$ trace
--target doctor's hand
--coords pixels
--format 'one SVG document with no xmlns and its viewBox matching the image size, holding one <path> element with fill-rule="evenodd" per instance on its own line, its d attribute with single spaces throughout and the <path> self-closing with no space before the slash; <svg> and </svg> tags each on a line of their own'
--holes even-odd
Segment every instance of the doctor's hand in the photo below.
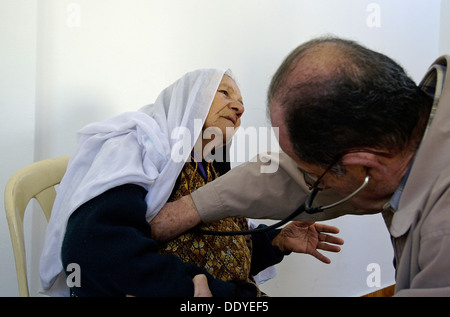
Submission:
<svg viewBox="0 0 450 317">
<path fill-rule="evenodd" d="M 341 245 L 345 242 L 342 239 L 326 234 L 329 233 L 335 234 L 340 232 L 337 227 L 321 224 L 317 224 L 313 222 L 302 222 L 294 221 L 285 226 L 277 236 L 273 240 L 272 244 L 284 252 L 292 252 L 309 254 L 315 257 L 319 260 L 327 264 L 331 263 L 330 259 L 325 256 L 317 250 L 321 250 L 333 252 L 339 252 L 341 248 L 337 245 Z"/>
</svg>

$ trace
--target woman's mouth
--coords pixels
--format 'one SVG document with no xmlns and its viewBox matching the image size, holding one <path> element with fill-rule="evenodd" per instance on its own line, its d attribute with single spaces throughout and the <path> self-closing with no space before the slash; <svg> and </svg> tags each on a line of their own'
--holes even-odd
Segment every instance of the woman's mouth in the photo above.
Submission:
<svg viewBox="0 0 450 317">
<path fill-rule="evenodd" d="M 236 119 L 230 116 L 224 116 L 222 117 L 232 122 L 234 126 L 235 124 L 236 126 Z"/>
</svg>

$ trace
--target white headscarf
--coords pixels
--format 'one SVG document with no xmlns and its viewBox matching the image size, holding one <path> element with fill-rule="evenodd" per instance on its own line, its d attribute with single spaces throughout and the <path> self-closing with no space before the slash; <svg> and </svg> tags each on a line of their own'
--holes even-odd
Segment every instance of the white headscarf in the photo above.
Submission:
<svg viewBox="0 0 450 317">
<path fill-rule="evenodd" d="M 40 264 L 40 275 L 44 293 L 59 296 L 68 296 L 68 288 L 65 282 L 65 274 L 60 255 L 67 222 L 71 214 L 84 203 L 112 188 L 126 184 L 135 184 L 144 187 L 148 192 L 146 198 L 147 206 L 146 221 L 153 219 L 169 198 L 176 180 L 191 152 L 190 151 L 180 152 L 179 144 L 186 141 L 186 134 L 172 132 L 177 131 L 189 131 L 191 145 L 194 146 L 201 132 L 215 94 L 226 70 L 212 69 L 201 69 L 187 74 L 162 91 L 155 103 L 147 106 L 135 112 L 128 112 L 113 118 L 97 123 L 90 124 L 79 131 L 78 146 L 68 165 L 67 171 L 60 184 L 47 229 L 45 242 Z"/>
</svg>

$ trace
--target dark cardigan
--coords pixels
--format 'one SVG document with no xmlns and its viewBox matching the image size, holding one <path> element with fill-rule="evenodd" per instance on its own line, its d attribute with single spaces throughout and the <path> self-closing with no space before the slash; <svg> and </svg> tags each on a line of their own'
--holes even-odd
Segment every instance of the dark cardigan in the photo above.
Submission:
<svg viewBox="0 0 450 317">
<path fill-rule="evenodd" d="M 252 284 L 236 284 L 216 279 L 202 269 L 188 263 L 184 263 L 175 255 L 162 255 L 158 253 L 158 243 L 151 238 L 151 228 L 145 217 L 147 206 L 145 200 L 146 190 L 137 185 L 127 184 L 109 190 L 84 204 L 75 211 L 69 219 L 61 253 L 63 266 L 67 267 L 70 263 L 77 263 L 80 268 L 81 286 L 70 289 L 75 296 L 112 296 L 181 297 L 191 297 L 194 293 L 192 278 L 198 274 L 205 274 L 208 278 L 209 286 L 214 297 L 255 296 L 256 290 Z M 281 261 L 284 255 L 278 248 L 271 245 L 272 240 L 280 230 L 272 230 L 266 233 L 252 234 L 253 245 L 251 274 L 255 275 L 262 270 Z"/>
</svg>

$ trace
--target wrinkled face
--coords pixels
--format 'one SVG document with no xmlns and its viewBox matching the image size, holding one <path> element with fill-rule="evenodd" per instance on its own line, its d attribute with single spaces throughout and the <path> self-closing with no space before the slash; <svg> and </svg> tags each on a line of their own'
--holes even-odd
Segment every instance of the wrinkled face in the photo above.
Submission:
<svg viewBox="0 0 450 317">
<path fill-rule="evenodd" d="M 215 95 L 203 128 L 204 131 L 211 127 L 214 130 L 221 133 L 223 137 L 223 144 L 226 144 L 230 140 L 234 133 L 241 123 L 241 117 L 244 111 L 244 107 L 242 97 L 239 88 L 231 77 L 224 75 Z"/>
</svg>

